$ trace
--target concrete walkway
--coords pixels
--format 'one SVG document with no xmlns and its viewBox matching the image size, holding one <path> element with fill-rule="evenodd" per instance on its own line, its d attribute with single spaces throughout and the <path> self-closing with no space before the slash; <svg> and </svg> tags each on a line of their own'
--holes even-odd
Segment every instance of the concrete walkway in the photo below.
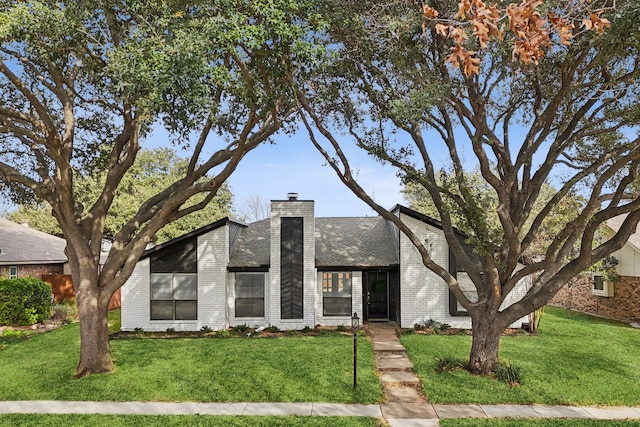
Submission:
<svg viewBox="0 0 640 427">
<path fill-rule="evenodd" d="M 276 402 L 254 403 L 148 402 L 44 401 L 0 401 L 0 413 L 77 414 L 142 415 L 208 415 L 307 416 L 355 416 L 385 418 L 391 427 L 437 427 L 441 418 L 565 418 L 602 420 L 635 419 L 640 420 L 640 407 L 585 407 L 530 405 L 439 405 L 429 403 L 421 391 L 420 382 L 407 355 L 405 348 L 400 344 L 397 328 L 387 324 L 371 324 L 365 329 L 373 342 L 376 367 L 384 392 L 384 403 L 371 405 L 326 403 L 284 403 Z"/>
</svg>

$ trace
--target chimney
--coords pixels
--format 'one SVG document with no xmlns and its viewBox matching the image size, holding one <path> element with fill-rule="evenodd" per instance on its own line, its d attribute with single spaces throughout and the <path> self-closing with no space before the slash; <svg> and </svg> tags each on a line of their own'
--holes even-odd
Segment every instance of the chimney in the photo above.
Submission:
<svg viewBox="0 0 640 427">
<path fill-rule="evenodd" d="M 298 193 L 296 193 L 290 192 L 292 193 L 287 193 L 288 200 L 293 201 L 297 200 L 298 198 Z"/>
</svg>

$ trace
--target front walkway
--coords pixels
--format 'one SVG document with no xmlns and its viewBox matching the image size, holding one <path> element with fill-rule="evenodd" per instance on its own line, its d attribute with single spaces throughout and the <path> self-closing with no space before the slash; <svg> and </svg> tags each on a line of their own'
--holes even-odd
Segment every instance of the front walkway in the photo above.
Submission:
<svg viewBox="0 0 640 427">
<path fill-rule="evenodd" d="M 626 419 L 640 419 L 640 407 L 585 407 L 529 405 L 441 405 L 429 403 L 421 391 L 420 383 L 404 348 L 400 343 L 397 328 L 387 324 L 370 324 L 366 330 L 372 340 L 377 371 L 384 390 L 384 403 L 372 405 L 328 403 L 295 403 L 273 402 L 258 403 L 146 402 L 128 402 L 60 401 L 0 401 L 0 414 L 16 413 L 61 414 L 153 415 L 186 415 L 325 416 L 343 416 L 384 417 L 391 427 L 438 427 L 440 418 L 566 418 L 603 420 Z"/>
</svg>

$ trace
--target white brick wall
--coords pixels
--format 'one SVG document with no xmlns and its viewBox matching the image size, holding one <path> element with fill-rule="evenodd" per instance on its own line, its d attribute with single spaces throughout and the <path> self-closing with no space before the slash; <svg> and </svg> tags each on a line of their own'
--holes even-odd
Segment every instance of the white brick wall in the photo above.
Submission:
<svg viewBox="0 0 640 427">
<path fill-rule="evenodd" d="M 448 324 L 456 328 L 471 329 L 471 318 L 467 316 L 450 316 L 449 311 L 449 291 L 445 281 L 424 266 L 419 252 L 408 238 L 401 233 L 400 242 L 401 327 L 411 327 L 416 323 L 431 319 Z M 428 242 L 427 246 L 431 251 L 431 257 L 439 265 L 447 269 L 449 265 L 449 248 L 442 230 L 411 217 L 403 214 L 401 218 L 417 235 L 424 242 Z M 525 277 L 509 295 L 503 304 L 503 308 L 522 298 L 528 290 L 530 279 Z M 511 327 L 520 327 L 522 322 L 527 322 L 526 317 L 513 323 Z"/>
<path fill-rule="evenodd" d="M 348 327 L 351 325 L 351 316 L 355 312 L 357 313 L 359 318 L 363 319 L 362 293 L 363 291 L 363 276 L 361 271 L 352 271 L 352 304 L 351 315 L 348 316 L 330 316 L 324 317 L 323 313 L 322 276 L 322 272 L 318 272 L 316 277 L 316 303 L 315 307 L 317 315 L 316 317 L 317 321 L 316 323 L 325 326 L 333 326 L 344 325 Z"/>
<path fill-rule="evenodd" d="M 198 287 L 197 291 L 198 305 L 198 319 L 193 321 L 150 320 L 150 265 L 149 258 L 139 261 L 132 275 L 122 288 L 121 330 L 130 332 L 136 328 L 141 328 L 146 331 L 165 331 L 169 328 L 173 328 L 178 331 L 198 331 L 204 326 L 214 329 L 225 329 L 228 325 L 225 300 L 225 295 L 227 275 L 226 269 L 229 261 L 228 247 L 229 233 L 227 225 L 197 237 L 197 243 Z"/>
<path fill-rule="evenodd" d="M 270 233 L 271 242 L 269 285 L 271 292 L 267 303 L 270 309 L 264 308 L 269 314 L 267 320 L 269 324 L 277 326 L 282 330 L 297 329 L 308 327 L 313 328 L 316 323 L 316 312 L 315 308 L 316 300 L 315 239 L 315 224 L 314 201 L 309 201 L 288 200 L 286 201 L 271 201 L 271 229 Z M 281 217 L 303 217 L 303 261 L 304 265 L 303 276 L 304 285 L 303 294 L 303 319 L 281 319 L 280 312 L 280 257 Z"/>
<path fill-rule="evenodd" d="M 147 330 L 149 324 L 150 314 L 150 266 L 149 257 L 138 262 L 131 276 L 121 288 L 121 330 L 126 331 L 132 331 L 136 328 L 142 328 Z"/>
</svg>

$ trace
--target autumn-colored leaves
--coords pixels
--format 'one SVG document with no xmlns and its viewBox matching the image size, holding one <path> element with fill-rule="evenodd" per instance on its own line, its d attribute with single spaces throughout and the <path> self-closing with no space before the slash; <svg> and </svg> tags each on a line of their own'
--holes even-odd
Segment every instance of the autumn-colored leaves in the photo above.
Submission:
<svg viewBox="0 0 640 427">
<path fill-rule="evenodd" d="M 512 59 L 527 64 L 537 64 L 553 44 L 569 45 L 575 34 L 576 22 L 580 22 L 579 26 L 585 30 L 601 33 L 610 26 L 609 20 L 600 16 L 605 8 L 593 8 L 592 0 L 566 0 L 558 2 L 562 7 L 555 7 L 543 15 L 540 10 L 544 7 L 544 0 L 522 0 L 510 3 L 502 9 L 495 4 L 487 5 L 483 0 L 460 0 L 457 13 L 451 18 L 440 17 L 438 11 L 426 3 L 421 7 L 424 19 L 423 28 L 424 32 L 433 22 L 436 33 L 452 40 L 454 44 L 446 61 L 453 68 L 461 68 L 467 77 L 480 72 L 480 59 L 474 50 L 468 49 L 469 41 L 483 49 L 492 38 L 502 40 L 507 36 L 512 38 Z M 508 30 L 505 29 L 504 21 L 508 21 Z"/>
</svg>

